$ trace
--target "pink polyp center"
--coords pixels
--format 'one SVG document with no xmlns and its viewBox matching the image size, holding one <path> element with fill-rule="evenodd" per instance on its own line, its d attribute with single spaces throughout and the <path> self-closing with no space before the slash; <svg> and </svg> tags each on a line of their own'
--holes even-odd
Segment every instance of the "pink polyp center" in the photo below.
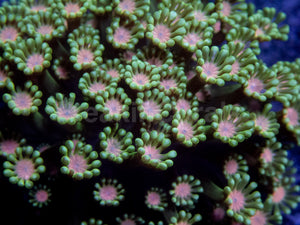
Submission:
<svg viewBox="0 0 300 225">
<path fill-rule="evenodd" d="M 238 61 L 235 61 L 232 65 L 232 69 L 230 74 L 237 74 L 239 72 L 240 68 Z"/>
<path fill-rule="evenodd" d="M 98 93 L 98 91 L 105 91 L 106 86 L 102 83 L 100 81 L 98 82 L 92 83 L 89 88 L 89 91 L 93 93 Z"/>
<path fill-rule="evenodd" d="M 82 155 L 75 154 L 70 156 L 70 161 L 68 166 L 70 170 L 71 170 L 75 173 L 83 173 L 87 170 L 88 166 L 87 161 Z"/>
<path fill-rule="evenodd" d="M 159 24 L 154 27 L 153 34 L 153 38 L 155 39 L 159 39 L 160 42 L 164 43 L 168 41 L 169 40 L 171 36 L 170 29 L 165 25 Z"/>
<path fill-rule="evenodd" d="M 232 159 L 228 161 L 227 161 L 225 165 L 225 169 L 226 173 L 230 174 L 228 175 L 232 175 L 236 173 L 237 173 L 238 169 L 238 164 L 236 160 Z"/>
<path fill-rule="evenodd" d="M 78 112 L 76 107 L 72 105 L 62 105 L 57 108 L 57 115 L 58 117 L 68 119 L 75 118 Z"/>
<path fill-rule="evenodd" d="M 265 35 L 264 34 L 264 33 L 263 29 L 259 27 L 259 29 L 258 27 L 255 31 L 255 35 L 256 37 L 261 36 Z"/>
<path fill-rule="evenodd" d="M 191 109 L 189 101 L 188 101 L 184 99 L 179 99 L 177 102 L 176 107 L 177 111 L 180 111 L 182 109 L 185 111 L 189 110 L 190 109 Z"/>
<path fill-rule="evenodd" d="M 114 138 L 111 138 L 107 139 L 107 146 L 106 151 L 116 156 L 119 156 L 121 152 L 121 145 L 119 141 Z"/>
<path fill-rule="evenodd" d="M 124 44 L 129 42 L 131 38 L 131 34 L 129 30 L 123 27 L 118 27 L 115 31 L 113 36 L 114 40 L 114 42 L 121 44 Z"/>
<path fill-rule="evenodd" d="M 185 198 L 185 199 L 190 198 L 191 194 L 191 190 L 192 192 L 191 187 L 189 183 L 182 182 L 182 183 L 177 184 L 174 191 L 176 197 Z"/>
<path fill-rule="evenodd" d="M 148 115 L 146 116 L 150 116 L 154 117 L 156 115 L 161 113 L 160 107 L 155 101 L 151 100 L 146 100 L 148 101 L 143 102 L 142 107 L 143 105 L 144 112 Z"/>
<path fill-rule="evenodd" d="M 206 15 L 201 11 L 199 10 L 195 11 L 194 12 L 194 18 L 198 21 L 206 21 L 207 19 Z"/>
<path fill-rule="evenodd" d="M 57 67 L 56 71 L 59 77 L 59 79 L 67 79 L 68 78 L 68 74 L 65 68 L 61 66 Z"/>
<path fill-rule="evenodd" d="M 198 100 L 198 101 L 203 102 L 205 101 L 205 94 L 201 91 L 199 91 L 195 94 Z"/>
<path fill-rule="evenodd" d="M 119 3 L 119 7 L 120 7 L 122 11 L 126 11 L 124 10 L 131 12 L 129 13 L 133 13 L 136 7 L 135 6 L 135 2 L 132 0 L 124 0 Z"/>
<path fill-rule="evenodd" d="M 2 42 L 10 41 L 14 41 L 16 40 L 18 36 L 18 32 L 16 28 L 10 26 L 6 26 L 8 27 L 4 27 L 1 31 L 0 29 L 0 40 L 4 41 Z"/>
<path fill-rule="evenodd" d="M 295 126 L 299 125 L 299 115 L 297 110 L 293 108 L 287 108 L 287 111 L 286 118 L 290 119 L 289 120 L 289 124 L 293 126 Z"/>
<path fill-rule="evenodd" d="M 236 132 L 235 130 L 235 126 L 232 122 L 226 121 L 221 121 L 219 124 L 217 131 L 218 133 L 219 131 L 220 136 L 224 137 L 228 137 L 230 138 L 234 136 Z"/>
<path fill-rule="evenodd" d="M 193 70 L 189 70 L 191 71 L 186 72 L 186 76 L 188 80 L 191 80 L 196 74 Z"/>
<path fill-rule="evenodd" d="M 216 78 L 218 76 L 219 70 L 219 69 L 214 63 L 210 62 L 205 62 L 202 67 L 202 74 L 204 74 L 208 77 L 206 78 Z"/>
<path fill-rule="evenodd" d="M 43 35 L 50 34 L 52 34 L 53 30 L 54 30 L 52 26 L 50 25 L 44 25 L 40 26 L 37 30 L 37 32 Z"/>
<path fill-rule="evenodd" d="M 265 213 L 261 212 L 263 211 L 257 210 L 254 215 L 250 218 L 251 224 L 252 225 L 266 225 L 267 223 L 267 219 Z"/>
<path fill-rule="evenodd" d="M 131 219 L 124 219 L 126 220 L 122 221 L 120 225 L 136 225 L 135 221 Z"/>
<path fill-rule="evenodd" d="M 155 206 L 159 205 L 161 201 L 160 199 L 160 195 L 156 192 L 149 192 L 147 196 L 147 202 L 151 205 Z"/>
<path fill-rule="evenodd" d="M 213 212 L 213 216 L 214 220 L 218 222 L 219 221 L 223 220 L 223 219 L 225 215 L 225 210 L 223 208 L 217 207 L 219 208 L 215 208 Z"/>
<path fill-rule="evenodd" d="M 273 150 L 271 150 L 268 148 L 264 148 L 262 154 L 261 152 L 260 158 L 262 159 L 267 163 L 271 163 L 273 161 L 273 157 L 274 155 L 272 151 Z"/>
<path fill-rule="evenodd" d="M 88 49 L 80 49 L 78 52 L 77 57 L 77 61 L 79 64 L 88 63 L 92 63 L 94 59 L 94 55 L 92 51 Z"/>
<path fill-rule="evenodd" d="M 37 66 L 43 66 L 44 59 L 43 55 L 39 54 L 34 54 L 30 56 L 29 56 L 26 63 L 27 67 L 31 69 L 33 71 L 34 71 L 34 67 Z"/>
<path fill-rule="evenodd" d="M 197 42 L 201 40 L 200 39 L 199 34 L 195 33 L 191 33 L 187 34 L 183 39 L 183 42 L 187 43 L 191 46 L 196 46 Z"/>
<path fill-rule="evenodd" d="M 245 199 L 244 195 L 241 191 L 237 190 L 233 190 L 229 195 L 229 197 L 232 201 L 232 203 L 230 205 L 230 210 L 231 208 L 234 212 L 238 212 L 244 208 L 245 204 Z"/>
<path fill-rule="evenodd" d="M 149 80 L 148 78 L 145 74 L 141 73 L 133 75 L 132 80 L 132 82 L 138 84 L 136 85 L 140 85 L 142 86 L 147 84 L 148 82 L 149 84 Z"/>
<path fill-rule="evenodd" d="M 286 193 L 284 187 L 279 187 L 273 192 L 272 196 L 273 198 L 273 202 L 275 203 L 279 203 L 282 202 L 286 195 Z"/>
<path fill-rule="evenodd" d="M 156 148 L 150 145 L 146 145 L 148 146 L 144 146 L 145 153 L 143 154 L 148 156 L 152 159 L 159 159 L 157 160 L 161 159 L 162 155 L 161 155 L 159 150 Z"/>
<path fill-rule="evenodd" d="M 26 109 L 30 109 L 30 107 L 31 107 L 33 103 L 32 101 L 32 97 L 28 93 L 24 92 L 16 92 L 14 96 L 14 100 L 16 107 L 22 110 Z"/>
<path fill-rule="evenodd" d="M 31 179 L 30 178 L 33 174 L 35 170 L 34 166 L 34 162 L 33 164 L 32 160 L 28 159 L 24 158 L 26 159 L 22 159 L 16 162 L 15 168 L 15 172 L 18 177 L 25 180 Z"/>
<path fill-rule="evenodd" d="M 123 57 L 126 61 L 131 61 L 133 56 L 135 55 L 135 52 L 128 50 L 124 52 Z"/>
<path fill-rule="evenodd" d="M 163 61 L 156 57 L 152 57 L 148 59 L 147 62 L 152 65 L 156 65 L 154 66 L 158 67 L 162 66 L 163 63 L 161 62 Z"/>
<path fill-rule="evenodd" d="M 0 70 L 0 82 L 4 82 L 7 78 L 6 73 L 4 71 Z"/>
<path fill-rule="evenodd" d="M 19 147 L 19 143 L 14 140 L 5 140 L 1 142 L 0 145 L 0 150 L 3 152 L 8 153 L 6 154 L 11 154 L 15 153 L 16 148 Z"/>
<path fill-rule="evenodd" d="M 118 78 L 119 76 L 119 72 L 115 69 L 111 69 L 107 71 L 107 75 L 108 73 L 111 77 L 115 78 Z"/>
<path fill-rule="evenodd" d="M 266 132 L 269 128 L 269 122 L 268 118 L 264 117 L 266 116 L 261 115 L 257 116 L 257 117 L 255 121 L 255 125 L 260 127 L 262 132 Z"/>
<path fill-rule="evenodd" d="M 71 13 L 75 13 L 75 14 L 79 12 L 80 10 L 80 5 L 79 7 L 78 3 L 76 3 L 68 2 L 65 6 L 65 8 L 64 8 L 68 15 Z"/>
<path fill-rule="evenodd" d="M 35 195 L 35 199 L 39 202 L 42 203 L 47 201 L 48 199 L 48 192 L 44 190 L 38 190 Z"/>
<path fill-rule="evenodd" d="M 167 90 L 171 89 L 172 88 L 177 88 L 177 85 L 175 80 L 173 79 L 165 79 L 161 81 L 160 84 L 162 86 Z"/>
<path fill-rule="evenodd" d="M 121 114 L 122 112 L 122 105 L 119 100 L 115 99 L 110 99 L 106 101 L 105 106 L 109 111 L 109 114 L 113 115 L 114 114 Z"/>
<path fill-rule="evenodd" d="M 230 16 L 231 12 L 231 4 L 229 2 L 223 1 L 223 9 L 221 10 L 222 14 L 226 17 Z"/>
<path fill-rule="evenodd" d="M 177 128 L 178 130 L 178 134 L 182 134 L 184 135 L 186 140 L 190 140 L 193 136 L 193 128 L 191 124 L 185 121 L 180 121 Z"/>
<path fill-rule="evenodd" d="M 40 5 L 34 5 L 30 8 L 32 12 L 33 11 L 35 12 L 40 11 L 46 11 L 47 9 L 48 8 L 44 5 L 38 4 Z"/>
<path fill-rule="evenodd" d="M 177 225 L 191 225 L 189 222 L 185 221 L 180 221 L 175 224 Z"/>
<path fill-rule="evenodd" d="M 100 198 L 106 201 L 112 201 L 116 199 L 117 197 L 117 193 L 118 195 L 116 188 L 114 186 L 110 185 L 105 185 L 107 186 L 104 186 L 100 189 L 99 194 Z"/>
<path fill-rule="evenodd" d="M 213 29 L 214 27 L 214 32 L 216 33 L 220 32 L 221 28 L 221 23 L 222 22 L 218 21 L 214 24 Z"/>
<path fill-rule="evenodd" d="M 250 92 L 251 93 L 257 92 L 258 93 L 264 93 L 265 89 L 264 88 L 264 83 L 260 80 L 256 78 L 252 78 L 248 80 L 248 84 L 247 88 Z"/>
</svg>

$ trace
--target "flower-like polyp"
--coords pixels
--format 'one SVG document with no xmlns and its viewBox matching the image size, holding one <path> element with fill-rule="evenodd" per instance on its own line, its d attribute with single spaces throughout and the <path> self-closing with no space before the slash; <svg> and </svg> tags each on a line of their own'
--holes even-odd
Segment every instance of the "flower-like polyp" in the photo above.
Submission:
<svg viewBox="0 0 300 225">
<path fill-rule="evenodd" d="M 250 73 L 254 71 L 254 66 L 257 61 L 256 55 L 253 52 L 250 48 L 245 48 L 245 44 L 246 43 L 230 41 L 226 46 L 225 44 L 223 48 L 228 49 L 230 55 L 234 56 L 236 60 L 234 62 L 232 65 L 232 70 L 230 73 L 232 77 L 232 80 L 241 84 L 245 84 L 250 77 Z"/>
<path fill-rule="evenodd" d="M 3 130 L 5 131 L 0 132 L 0 156 L 2 156 L 6 157 L 10 154 L 15 154 L 17 148 L 22 146 L 26 143 L 26 139 L 25 138 L 21 138 L 19 135 L 13 134 L 15 133 L 10 134 L 9 131 Z"/>
<path fill-rule="evenodd" d="M 206 23 L 202 23 L 195 20 L 186 23 L 186 33 L 181 41 L 180 45 L 185 49 L 190 52 L 194 53 L 197 49 L 201 49 L 205 46 L 207 46 L 211 45 L 211 43 L 213 35 L 213 29 L 212 27 L 208 27 Z"/>
<path fill-rule="evenodd" d="M 181 143 L 187 147 L 191 147 L 197 145 L 200 141 L 204 141 L 206 140 L 205 129 L 205 120 L 202 118 L 198 118 L 200 117 L 198 113 L 194 112 L 190 109 L 186 111 L 183 110 L 177 111 L 173 117 L 172 124 L 172 131 L 176 139 Z"/>
<path fill-rule="evenodd" d="M 255 214 L 254 215 L 250 217 L 251 225 L 269 225 L 278 224 L 282 224 L 282 216 L 277 214 L 274 215 L 270 210 L 272 210 L 272 205 L 267 202 L 264 203 L 264 208 L 261 210 L 256 210 Z"/>
<path fill-rule="evenodd" d="M 230 30 L 226 35 L 226 40 L 229 42 L 240 43 L 244 44 L 245 48 L 247 46 L 249 46 L 249 48 L 246 48 L 252 50 L 255 55 L 259 55 L 260 53 L 259 41 L 254 39 L 254 37 L 255 31 L 249 28 L 245 27 L 238 27 L 240 28 L 236 28 L 230 29 Z"/>
<path fill-rule="evenodd" d="M 275 8 L 273 7 L 264 7 L 264 8 L 257 11 L 257 14 L 262 16 L 264 18 L 269 19 L 270 23 L 274 30 L 272 33 L 271 38 L 273 39 L 286 41 L 288 38 L 289 29 L 289 25 L 280 23 L 286 19 L 286 14 L 282 12 L 277 13 Z"/>
<path fill-rule="evenodd" d="M 30 15 L 26 16 L 23 20 L 18 23 L 19 28 L 21 32 L 26 33 L 31 37 L 35 37 L 40 36 L 46 41 L 50 41 L 54 38 L 60 38 L 63 36 L 66 29 L 64 23 L 64 19 L 61 18 L 57 13 L 52 10 L 47 10 L 46 12 L 42 11 L 39 11 L 35 14 Z"/>
<path fill-rule="evenodd" d="M 161 170 L 165 170 L 173 166 L 173 161 L 171 160 L 177 156 L 177 152 L 174 150 L 166 150 L 171 144 L 171 140 L 163 133 L 158 132 L 154 130 L 150 132 L 144 131 L 141 135 L 141 137 L 135 139 L 135 143 L 137 150 L 138 153 L 141 157 L 142 162 L 154 168 Z"/>
<path fill-rule="evenodd" d="M 30 10 L 29 14 L 33 14 L 43 11 L 41 12 L 45 12 L 50 9 L 51 10 L 56 7 L 56 1 L 54 0 L 21 0 L 20 2 L 21 4 L 19 5 L 25 6 L 25 7 L 30 9 Z"/>
<path fill-rule="evenodd" d="M 50 116 L 50 119 L 57 122 L 62 125 L 66 124 L 70 125 L 74 125 L 79 122 L 88 117 L 88 113 L 85 110 L 89 107 L 88 103 L 84 102 L 80 104 L 81 103 L 75 103 L 75 99 L 76 97 L 75 93 L 71 92 L 70 94 L 69 92 L 69 98 L 65 96 L 61 93 L 56 93 L 56 96 L 50 96 L 47 100 L 45 110 Z"/>
<path fill-rule="evenodd" d="M 249 168 L 248 167 L 247 162 L 243 157 L 242 155 L 238 154 L 235 154 L 231 155 L 225 160 L 223 168 L 223 172 L 227 179 L 228 179 L 236 174 L 239 174 L 243 176 L 245 174 L 247 174 Z"/>
<path fill-rule="evenodd" d="M 196 51 L 197 63 L 196 69 L 198 76 L 194 76 L 199 78 L 202 83 L 212 84 L 216 84 L 219 86 L 223 86 L 227 80 L 229 81 L 233 78 L 230 74 L 232 67 L 231 65 L 233 64 L 235 60 L 234 56 L 230 56 L 228 50 L 224 49 L 220 49 L 216 46 L 209 47 L 205 45 L 200 51 L 200 49 Z"/>
<path fill-rule="evenodd" d="M 272 104 L 269 103 L 265 105 L 262 111 L 262 113 L 256 112 L 255 124 L 255 128 L 259 135 L 260 135 L 265 138 L 271 138 L 278 134 L 280 125 L 277 121 L 275 112 L 271 111 L 272 108 Z"/>
<path fill-rule="evenodd" d="M 170 70 L 171 69 L 162 69 L 160 72 L 160 82 L 158 86 L 158 89 L 164 92 L 166 96 L 172 97 L 173 96 L 182 96 L 187 85 L 187 78 L 185 74 L 183 69 L 180 67 L 175 66 L 175 67 Z"/>
<path fill-rule="evenodd" d="M 98 201 L 101 206 L 117 206 L 121 203 L 120 202 L 124 200 L 125 196 L 124 197 L 125 190 L 121 184 L 115 179 L 109 179 L 103 178 L 102 180 L 101 178 L 101 183 L 96 183 L 95 186 L 96 190 L 93 191 L 94 197 L 95 200 Z"/>
<path fill-rule="evenodd" d="M 54 75 L 60 80 L 66 80 L 70 78 L 70 72 L 64 64 L 63 66 L 64 61 L 63 57 L 59 57 L 54 59 L 51 67 L 54 72 Z"/>
<path fill-rule="evenodd" d="M 40 185 L 35 185 L 29 192 L 30 200 L 29 198 L 29 203 L 33 204 L 32 205 L 32 206 L 41 208 L 48 205 L 51 201 L 51 189 L 44 185 L 38 184 Z"/>
<path fill-rule="evenodd" d="M 278 143 L 275 137 L 272 138 L 267 140 L 265 146 L 261 149 L 261 153 L 259 159 L 261 165 L 259 169 L 260 174 L 270 177 L 275 178 L 279 178 L 285 170 L 288 162 L 287 154 L 286 150 L 282 148 L 282 145 L 279 141 Z"/>
<path fill-rule="evenodd" d="M 82 0 L 76 1 L 78 0 L 61 0 L 57 2 L 57 7 L 60 11 L 61 15 L 68 20 L 72 20 L 77 19 L 82 17 L 89 7 L 90 3 L 90 1 Z"/>
<path fill-rule="evenodd" d="M 233 2 L 228 0 L 229 1 L 221 1 L 217 0 L 216 7 L 217 12 L 218 10 L 219 17 L 221 20 L 221 21 L 234 27 L 238 25 L 244 18 L 243 11 L 245 11 L 247 7 L 247 3 L 243 0 L 238 0 Z"/>
<path fill-rule="evenodd" d="M 46 68 L 50 67 L 50 62 L 52 59 L 52 50 L 48 44 L 40 37 L 24 39 L 18 37 L 16 41 L 5 45 L 4 54 L 5 57 L 16 64 L 18 69 L 24 72 L 25 75 L 30 75 L 42 72 Z"/>
<path fill-rule="evenodd" d="M 70 60 L 73 64 L 73 65 L 76 70 L 89 69 L 94 68 L 102 63 L 103 59 L 102 58 L 102 53 L 104 50 L 104 46 L 100 42 L 100 38 L 99 31 L 91 26 L 87 26 L 83 25 L 72 31 L 68 36 L 68 42 L 70 46 Z"/>
<path fill-rule="evenodd" d="M 164 118 L 168 117 L 172 107 L 170 103 L 170 98 L 158 89 L 154 87 L 154 89 L 138 93 L 137 96 L 136 102 L 138 111 L 139 111 L 139 115 L 142 120 L 146 120 L 147 122 L 160 121 Z"/>
<path fill-rule="evenodd" d="M 124 20 L 118 17 L 115 17 L 111 23 L 111 26 L 106 28 L 106 37 L 108 42 L 111 43 L 114 48 L 118 48 L 130 50 L 134 49 L 135 45 L 138 43 L 139 39 L 143 38 L 144 37 L 143 26 L 139 21 L 136 21 Z"/>
<path fill-rule="evenodd" d="M 94 71 L 84 73 L 82 76 L 79 80 L 78 88 L 81 89 L 82 93 L 86 96 L 92 99 L 96 99 L 96 96 L 100 95 L 108 97 L 108 95 L 107 91 L 111 88 L 115 88 L 117 87 L 117 83 L 112 80 L 112 78 L 106 71 L 98 69 L 92 70 Z"/>
<path fill-rule="evenodd" d="M 153 66 L 161 68 L 166 70 L 167 69 L 172 65 L 173 61 L 173 54 L 167 49 L 161 49 L 156 46 L 152 44 L 148 44 L 151 46 L 147 46 L 137 50 L 136 56 L 132 56 L 135 60 L 136 58 L 144 62 L 146 62 Z"/>
<path fill-rule="evenodd" d="M 3 4 L 0 8 L 0 13 L 1 17 L 0 24 L 0 47 L 3 47 L 5 43 L 8 43 L 15 42 L 17 39 L 21 34 L 19 29 L 18 28 L 18 22 L 19 22 L 25 17 L 29 10 L 25 7 L 15 5 Z"/>
<path fill-rule="evenodd" d="M 271 98 L 275 95 L 277 88 L 277 86 L 279 83 L 278 79 L 276 79 L 276 74 L 264 64 L 261 62 L 262 63 L 257 62 L 254 66 L 255 66 L 254 70 L 249 73 L 250 77 L 247 82 L 243 84 L 244 88 L 244 93 L 248 96 L 252 97 L 259 100 L 263 102 Z"/>
<path fill-rule="evenodd" d="M 40 180 L 40 174 L 45 172 L 46 168 L 43 164 L 44 162 L 42 158 L 40 157 L 40 153 L 32 148 L 31 146 L 27 146 L 23 147 L 18 147 L 14 154 L 8 154 L 7 159 L 3 164 L 4 169 L 3 174 L 7 177 L 9 177 L 9 181 L 14 184 L 17 184 L 22 187 L 24 186 L 29 189 L 33 187 L 35 181 Z"/>
<path fill-rule="evenodd" d="M 113 2 L 116 6 L 114 10 L 115 13 L 121 17 L 130 19 L 132 21 L 140 20 L 150 9 L 150 0 L 112 0 Z"/>
<path fill-rule="evenodd" d="M 131 132 L 127 132 L 125 129 L 119 128 L 118 124 L 117 123 L 114 127 L 110 127 L 110 126 L 104 128 L 103 130 L 104 131 L 99 133 L 100 145 L 100 146 L 102 150 L 100 153 L 100 157 L 104 159 L 108 159 L 119 164 L 130 157 L 135 151 L 135 148 L 132 143 L 133 135 Z"/>
<path fill-rule="evenodd" d="M 205 23 L 210 26 L 214 25 L 216 22 L 217 17 L 218 19 L 218 15 L 215 11 L 214 13 L 215 8 L 215 4 L 212 2 L 205 3 L 201 1 L 195 0 L 191 0 L 193 1 L 190 1 L 192 5 L 194 10 L 192 12 L 194 20 L 198 21 L 199 22 Z"/>
<path fill-rule="evenodd" d="M 243 107 L 236 106 L 232 105 L 225 105 L 222 109 L 218 108 L 212 116 L 212 122 L 211 126 L 214 131 L 214 137 L 220 140 L 225 143 L 229 143 L 233 147 L 237 146 L 239 142 L 242 142 L 253 134 L 255 125 L 254 121 L 255 115 L 246 111 Z"/>
<path fill-rule="evenodd" d="M 129 214 L 125 213 L 122 217 L 117 217 L 116 220 L 118 224 L 123 225 L 129 224 L 130 225 L 132 224 L 136 225 L 140 225 L 145 223 L 145 220 L 144 222 L 143 218 L 135 216 L 134 214 Z"/>
<path fill-rule="evenodd" d="M 276 100 L 280 102 L 286 107 L 288 107 L 292 101 L 293 101 L 295 96 L 297 96 L 297 95 L 299 91 L 297 87 L 297 80 L 296 82 L 294 73 L 292 73 L 291 69 L 282 62 L 277 62 L 277 63 L 273 65 L 271 69 L 274 71 L 279 82 L 277 86 L 276 87 L 275 100 Z"/>
<path fill-rule="evenodd" d="M 91 218 L 87 221 L 82 221 L 80 225 L 104 225 L 102 220 L 93 218 Z"/>
<path fill-rule="evenodd" d="M 77 180 L 87 179 L 91 179 L 92 177 L 100 175 L 99 167 L 101 166 L 101 162 L 98 158 L 98 153 L 95 151 L 93 151 L 93 147 L 91 145 L 82 143 L 81 141 L 75 142 L 76 146 L 72 140 L 67 140 L 64 145 L 61 145 L 59 150 L 62 156 L 61 158 L 62 166 L 60 170 L 62 174 L 66 174 Z"/>
<path fill-rule="evenodd" d="M 173 203 L 177 206 L 192 206 L 198 201 L 199 197 L 199 193 L 203 193 L 203 187 L 201 186 L 201 182 L 193 176 L 191 175 L 183 174 L 185 175 L 179 176 L 177 177 L 176 181 L 172 183 L 172 185 L 173 189 L 169 191 L 169 192 L 172 197 L 171 199 Z"/>
<path fill-rule="evenodd" d="M 272 193 L 269 194 L 266 200 L 265 204 L 268 204 L 270 208 L 270 211 L 275 215 L 281 216 L 282 211 L 285 214 L 289 214 L 291 213 L 291 209 L 296 209 L 300 201 L 300 197 L 299 193 L 300 189 L 300 186 L 295 183 L 295 177 L 285 176 L 278 181 L 274 184 Z"/>
<path fill-rule="evenodd" d="M 176 41 L 179 44 L 183 37 L 186 32 L 185 25 L 185 20 L 181 18 L 178 20 L 176 11 L 171 11 L 167 8 L 163 8 L 165 9 L 154 12 L 153 17 L 149 16 L 147 19 L 148 21 L 146 33 L 146 37 L 152 41 L 154 45 L 158 46 L 159 48 L 163 49 L 174 46 Z"/>
<path fill-rule="evenodd" d="M 199 104 L 197 96 L 192 93 L 193 92 L 185 91 L 187 92 L 183 92 L 181 96 L 177 99 L 176 96 L 173 96 L 172 99 L 172 106 L 173 110 L 175 113 L 180 111 L 181 110 L 185 111 L 192 110 L 192 112 L 198 112 L 198 108 Z"/>
<path fill-rule="evenodd" d="M 246 225 L 251 225 L 250 217 L 254 215 L 256 211 L 263 208 L 263 204 L 261 201 L 261 196 L 259 192 L 255 190 L 258 185 L 254 182 L 249 183 L 251 177 L 247 174 L 241 176 L 240 174 L 235 174 L 234 176 L 228 179 L 228 186 L 224 187 L 224 192 L 226 196 L 225 202 L 228 206 L 227 215 L 234 218 L 236 222 L 242 223 Z"/>
<path fill-rule="evenodd" d="M 148 190 L 146 195 L 145 198 L 145 204 L 146 204 L 148 208 L 159 211 L 164 211 L 165 209 L 168 205 L 167 200 L 167 196 L 163 189 L 162 189 L 155 187 L 153 187 Z"/>
<path fill-rule="evenodd" d="M 131 89 L 138 91 L 144 91 L 158 86 L 160 77 L 160 69 L 157 67 L 152 66 L 139 60 L 134 60 L 121 71 L 122 72 L 126 83 L 128 84 Z"/>
<path fill-rule="evenodd" d="M 200 214 L 197 214 L 193 215 L 190 213 L 186 211 L 182 210 L 180 210 L 176 216 L 172 216 L 170 219 L 170 225 L 192 225 L 200 221 L 201 221 L 202 217 Z"/>
<path fill-rule="evenodd" d="M 131 99 L 128 97 L 123 88 L 117 87 L 119 88 L 109 88 L 107 92 L 105 93 L 109 93 L 101 96 L 99 94 L 95 99 L 97 103 L 95 107 L 97 111 L 101 111 L 104 115 L 104 119 L 107 121 L 120 121 L 122 118 L 125 119 L 129 118 L 130 114 L 129 111 L 129 107 L 131 104 Z"/>
<path fill-rule="evenodd" d="M 100 65 L 100 68 L 106 72 L 112 79 L 114 81 L 117 83 L 120 82 L 123 77 L 123 74 L 121 72 L 124 67 L 124 66 L 119 58 L 115 58 L 113 59 L 109 59 L 105 61 L 105 62 Z"/>
<path fill-rule="evenodd" d="M 4 102 L 6 102 L 8 106 L 12 111 L 15 115 L 19 115 L 28 116 L 38 111 L 38 107 L 42 104 L 41 98 L 43 94 L 42 93 L 42 92 L 38 90 L 38 86 L 37 85 L 33 85 L 31 81 L 29 81 L 25 82 L 24 87 L 23 89 L 19 87 L 15 87 L 14 83 L 10 80 L 7 85 L 7 89 L 11 92 L 9 93 L 4 93 L 3 98 Z"/>
<path fill-rule="evenodd" d="M 91 12 L 97 15 L 104 15 L 112 11 L 112 10 L 114 6 L 114 1 L 110 0 L 90 0 L 89 9 Z"/>
<path fill-rule="evenodd" d="M 299 101 L 295 101 L 293 104 L 286 108 L 284 108 L 282 114 L 283 114 L 282 119 L 283 124 L 285 124 L 286 129 L 290 132 L 292 132 L 296 139 L 298 143 L 299 146 L 300 142 L 300 106 Z"/>
</svg>

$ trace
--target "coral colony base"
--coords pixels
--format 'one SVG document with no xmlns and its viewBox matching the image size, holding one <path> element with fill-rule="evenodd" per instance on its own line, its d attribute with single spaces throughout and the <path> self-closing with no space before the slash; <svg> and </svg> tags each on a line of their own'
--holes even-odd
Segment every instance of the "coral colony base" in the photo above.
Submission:
<svg viewBox="0 0 300 225">
<path fill-rule="evenodd" d="M 14 0 L 3 4 L 0 8 L 0 93 L 2 97 L 0 108 L 1 123 L 0 148 L 2 166 L 1 187 L 1 194 L 5 203 L 1 218 L 10 220 L 8 224 L 66 224 L 91 225 L 110 224 L 133 225 L 138 224 L 161 225 L 165 224 L 180 225 L 204 224 L 255 225 L 281 224 L 285 215 L 293 212 L 300 200 L 300 189 L 296 181 L 297 171 L 287 151 L 300 143 L 300 58 L 292 62 L 280 61 L 271 66 L 258 59 L 260 52 L 260 43 L 273 40 L 288 40 L 289 26 L 282 23 L 286 15 L 271 8 L 256 10 L 253 4 L 240 0 L 216 1 L 182 0 Z M 274 110 L 275 103 L 281 103 L 282 108 Z"/>
</svg>

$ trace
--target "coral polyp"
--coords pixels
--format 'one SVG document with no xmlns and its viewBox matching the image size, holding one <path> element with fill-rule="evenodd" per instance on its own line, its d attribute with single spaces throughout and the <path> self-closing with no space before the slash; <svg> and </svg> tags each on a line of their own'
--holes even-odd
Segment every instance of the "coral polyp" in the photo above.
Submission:
<svg viewBox="0 0 300 225">
<path fill-rule="evenodd" d="M 300 195 L 298 166 L 300 139 L 300 67 L 299 46 L 290 46 L 298 43 L 300 2 L 287 0 L 264 2 L 265 8 L 256 8 L 252 0 L 8 0 L 0 5 L 0 161 L 3 165 L 0 172 L 1 202 L 5 207 L 1 211 L 2 224 L 53 224 L 96 225 L 109 224 L 132 225 L 198 225 L 257 225 L 298 224 Z M 289 9 L 290 13 L 279 12 Z"/>
</svg>

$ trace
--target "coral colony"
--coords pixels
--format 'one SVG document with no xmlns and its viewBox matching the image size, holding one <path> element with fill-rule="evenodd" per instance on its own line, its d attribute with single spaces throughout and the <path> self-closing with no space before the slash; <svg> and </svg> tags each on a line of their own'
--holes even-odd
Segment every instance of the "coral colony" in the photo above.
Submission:
<svg viewBox="0 0 300 225">
<path fill-rule="evenodd" d="M 288 40 L 289 26 L 284 24 L 285 14 L 272 8 L 255 9 L 254 5 L 243 0 L 214 1 L 186 0 L 39 0 L 14 1 L 2 3 L 0 10 L 0 77 L 1 109 L 0 155 L 3 165 L 1 182 L 9 185 L 12 190 L 23 195 L 26 207 L 38 212 L 32 219 L 50 209 L 55 213 L 70 201 L 66 208 L 76 205 L 77 211 L 69 210 L 61 220 L 83 225 L 102 224 L 118 224 L 185 225 L 200 224 L 259 225 L 282 224 L 286 214 L 291 214 L 300 201 L 300 188 L 296 183 L 297 170 L 287 152 L 300 143 L 300 58 L 292 62 L 280 61 L 269 67 L 260 58 L 260 43 L 273 40 Z M 60 192 L 60 184 L 63 191 L 66 186 L 72 191 Z M 49 218 L 43 216 L 45 225 Z M 281 107 L 273 107 L 280 102 Z"/>
</svg>

